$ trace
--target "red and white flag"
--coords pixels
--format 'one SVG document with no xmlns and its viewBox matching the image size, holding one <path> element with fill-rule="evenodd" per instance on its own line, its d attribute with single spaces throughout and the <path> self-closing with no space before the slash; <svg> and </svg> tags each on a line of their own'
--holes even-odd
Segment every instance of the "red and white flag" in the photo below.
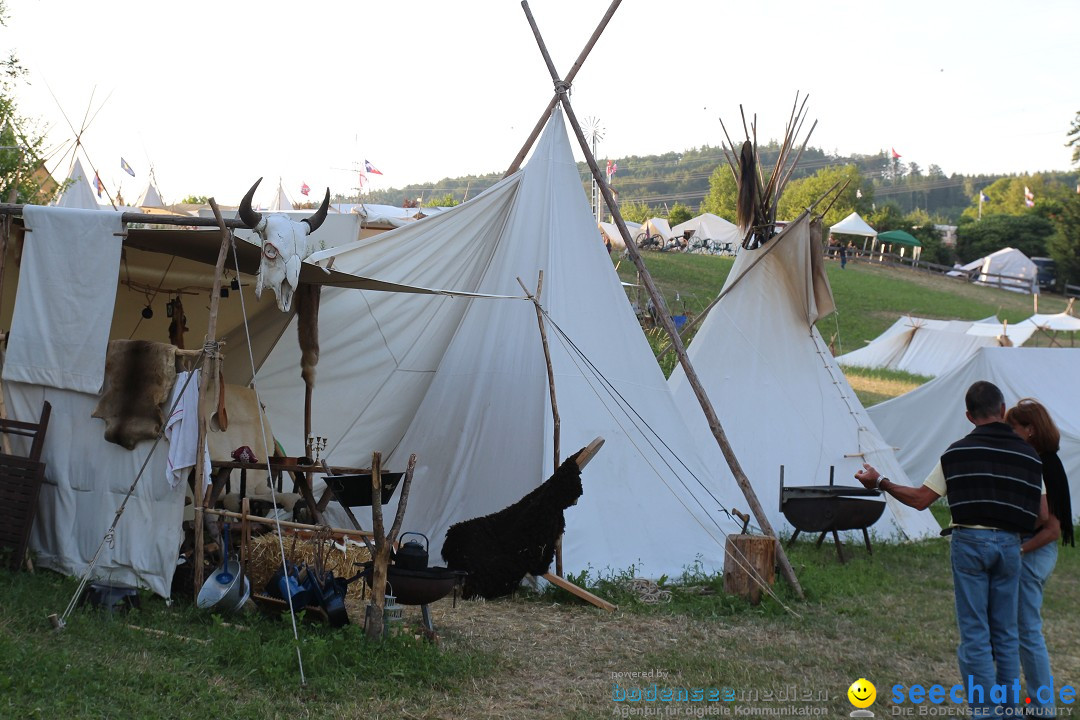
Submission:
<svg viewBox="0 0 1080 720">
<path fill-rule="evenodd" d="M 608 159 L 606 169 L 606 174 L 610 182 L 611 176 L 617 172 L 617 164 Z"/>
<path fill-rule="evenodd" d="M 375 168 L 369 161 L 365 159 L 364 163 L 365 167 L 365 171 L 369 173 L 374 174 L 382 175 L 381 171 Z"/>
<path fill-rule="evenodd" d="M 302 183 L 302 185 L 300 191 L 302 195 L 307 196 L 309 195 L 310 191 L 310 187 L 306 183 Z"/>
</svg>

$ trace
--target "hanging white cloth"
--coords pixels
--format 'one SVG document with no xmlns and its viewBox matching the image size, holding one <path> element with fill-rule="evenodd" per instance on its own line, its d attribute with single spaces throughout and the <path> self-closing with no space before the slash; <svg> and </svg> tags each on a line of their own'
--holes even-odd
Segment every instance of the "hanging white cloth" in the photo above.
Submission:
<svg viewBox="0 0 1080 720">
<path fill-rule="evenodd" d="M 106 352 L 112 323 L 122 246 L 122 220 L 119 212 L 26 205 L 23 210 L 27 231 L 6 358 L 2 379 L 94 394 L 100 391 L 104 377 Z"/>
<path fill-rule="evenodd" d="M 198 439 L 199 370 L 178 373 L 170 401 L 169 408 L 176 407 L 166 422 L 165 436 L 169 443 L 169 448 L 166 475 L 170 486 L 174 488 L 183 480 L 186 474 L 196 463 Z M 208 448 L 205 444 L 203 450 L 204 476 L 204 487 L 211 483 L 211 463 Z"/>
</svg>

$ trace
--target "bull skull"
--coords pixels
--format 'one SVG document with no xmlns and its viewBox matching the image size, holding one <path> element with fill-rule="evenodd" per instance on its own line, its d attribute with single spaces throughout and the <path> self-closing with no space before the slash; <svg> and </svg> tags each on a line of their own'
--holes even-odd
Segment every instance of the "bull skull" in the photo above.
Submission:
<svg viewBox="0 0 1080 720">
<path fill-rule="evenodd" d="M 255 290 L 256 297 L 260 298 L 264 288 L 269 287 L 274 290 L 279 308 L 282 312 L 288 312 L 296 289 L 303 260 L 312 254 L 314 248 L 309 247 L 307 236 L 316 231 L 325 220 L 329 207 L 330 193 L 328 187 L 322 204 L 315 214 L 298 222 L 283 214 L 264 215 L 253 210 L 251 204 L 255 191 L 263 178 L 259 178 L 244 197 L 238 211 L 240 219 L 259 235 L 262 252 Z"/>
</svg>

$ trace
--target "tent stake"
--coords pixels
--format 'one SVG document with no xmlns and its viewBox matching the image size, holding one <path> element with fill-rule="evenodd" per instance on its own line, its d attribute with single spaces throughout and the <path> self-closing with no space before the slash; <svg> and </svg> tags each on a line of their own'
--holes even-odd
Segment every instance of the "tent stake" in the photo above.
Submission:
<svg viewBox="0 0 1080 720">
<path fill-rule="evenodd" d="M 662 299 L 631 237 L 603 174 L 598 166 L 570 103 L 566 84 L 559 77 L 526 0 L 522 0 L 522 5 L 565 111 L 589 166 L 625 242 L 628 254 L 638 269 L 642 280 L 660 316 L 660 320 L 671 340 L 687 378 L 705 414 L 713 434 L 763 533 L 774 538 L 782 573 L 800 599 L 804 599 L 803 592 L 789 560 L 730 444 L 708 397 L 698 378 Z"/>
</svg>

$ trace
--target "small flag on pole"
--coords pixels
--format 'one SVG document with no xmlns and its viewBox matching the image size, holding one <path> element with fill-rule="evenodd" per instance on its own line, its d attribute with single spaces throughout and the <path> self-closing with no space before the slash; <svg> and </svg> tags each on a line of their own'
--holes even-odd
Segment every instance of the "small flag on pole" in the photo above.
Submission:
<svg viewBox="0 0 1080 720">
<path fill-rule="evenodd" d="M 367 176 L 362 172 L 358 172 L 358 183 L 359 181 L 358 189 L 362 190 L 365 186 L 367 182 Z"/>
<path fill-rule="evenodd" d="M 310 188 L 306 183 L 302 183 L 302 185 L 300 191 L 302 195 L 307 196 L 308 196 L 310 192 Z"/>
<path fill-rule="evenodd" d="M 607 160 L 606 173 L 609 180 L 610 181 L 611 176 L 617 172 L 617 163 L 613 163 L 611 160 Z"/>
<path fill-rule="evenodd" d="M 986 194 L 984 192 L 980 192 L 980 202 L 988 202 L 990 201 L 990 197 Z"/>
<path fill-rule="evenodd" d="M 381 171 L 375 168 L 369 161 L 365 159 L 364 163 L 365 167 L 365 171 L 372 174 L 382 175 Z"/>
<path fill-rule="evenodd" d="M 132 177 L 135 177 L 135 172 L 122 156 L 120 160 L 120 165 L 122 169 Z"/>
<path fill-rule="evenodd" d="M 1027 207 L 1034 207 L 1034 195 L 1026 185 L 1024 188 L 1025 199 L 1025 203 Z"/>
<path fill-rule="evenodd" d="M 97 172 L 95 172 L 94 184 L 97 194 L 99 198 L 102 196 L 103 184 Z"/>
<path fill-rule="evenodd" d="M 891 148 L 892 158 L 894 159 L 898 159 L 902 157 L 895 149 L 896 148 Z"/>
</svg>

